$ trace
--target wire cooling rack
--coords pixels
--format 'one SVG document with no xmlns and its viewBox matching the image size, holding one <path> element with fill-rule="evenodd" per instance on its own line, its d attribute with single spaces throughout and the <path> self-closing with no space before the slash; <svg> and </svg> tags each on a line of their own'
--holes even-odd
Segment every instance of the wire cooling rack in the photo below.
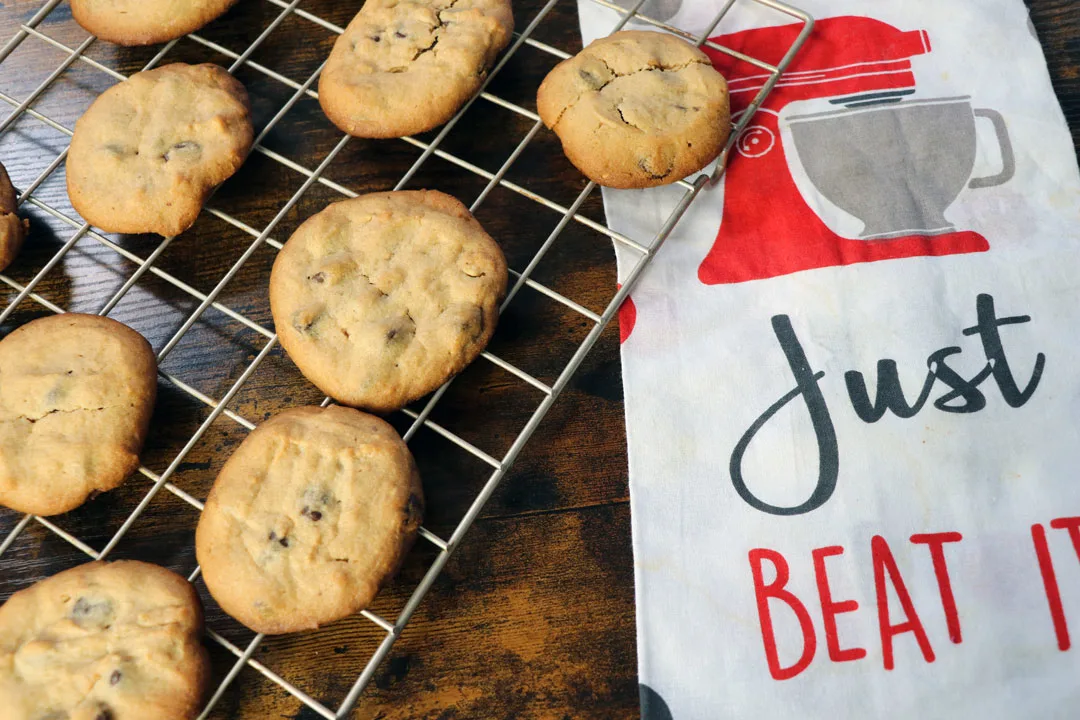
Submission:
<svg viewBox="0 0 1080 720">
<path fill-rule="evenodd" d="M 722 174 L 731 147 L 811 31 L 813 21 L 806 13 L 776 0 L 727 0 L 702 34 L 696 36 L 640 12 L 646 0 L 616 4 L 602 0 L 592 1 L 621 14 L 615 32 L 631 20 L 673 33 L 755 65 L 771 76 L 737 124 L 714 172 L 679 183 L 685 191 L 658 233 L 652 239 L 630 238 L 579 212 L 596 186 L 591 182 L 566 206 L 507 179 L 508 171 L 543 128 L 535 112 L 486 90 L 520 48 L 528 46 L 562 60 L 570 55 L 534 38 L 534 31 L 561 0 L 549 0 L 515 37 L 472 100 L 429 141 L 409 137 L 401 139 L 422 152 L 393 187 L 404 188 L 433 156 L 479 177 L 485 185 L 470 207 L 474 213 L 497 187 L 557 214 L 560 219 L 524 268 L 510 271 L 513 281 L 501 311 L 526 287 L 547 297 L 586 320 L 590 329 L 552 383 L 547 383 L 500 356 L 485 351 L 482 361 L 494 364 L 540 394 L 541 400 L 504 453 L 494 456 L 430 418 L 451 383 L 439 389 L 417 409 L 404 409 L 409 428 L 402 435 L 410 444 L 421 427 L 435 432 L 489 468 L 487 478 L 448 538 L 422 527 L 419 535 L 434 548 L 435 557 L 393 621 L 368 610 L 361 612 L 384 635 L 345 695 L 329 705 L 319 701 L 254 658 L 265 636 L 259 634 L 244 645 L 237 645 L 210 627 L 208 637 L 236 658 L 210 696 L 201 717 L 207 717 L 244 667 L 253 668 L 324 719 L 349 716 L 364 690 L 456 548 L 547 413 L 610 322 L 665 239 L 701 190 Z M 2 273 L 0 280 L 16 294 L 0 312 L 0 325 L 27 299 L 57 314 L 66 310 L 35 290 L 79 242 L 89 240 L 119 255 L 136 268 L 96 311 L 108 316 L 132 289 L 151 279 L 167 283 L 197 304 L 157 352 L 160 366 L 210 307 L 266 340 L 222 397 L 214 398 L 162 368 L 162 381 L 210 408 L 207 416 L 179 447 L 160 473 L 144 466 L 138 470 L 151 485 L 100 550 L 59 526 L 55 520 L 28 515 L 18 520 L 0 542 L 0 575 L 4 567 L 4 555 L 29 525 L 36 522 L 93 559 L 107 559 L 163 488 L 200 512 L 204 504 L 171 480 L 217 418 L 224 416 L 249 431 L 256 425 L 228 407 L 277 344 L 276 333 L 220 301 L 222 291 L 261 247 L 281 248 L 272 233 L 316 184 L 348 198 L 358 194 L 325 176 L 325 171 L 352 139 L 343 135 L 312 169 L 263 144 L 264 139 L 304 98 L 316 98 L 315 85 L 322 65 L 299 83 L 252 58 L 261 45 L 274 42 L 275 31 L 291 16 L 338 35 L 343 28 L 301 8 L 301 0 L 258 0 L 273 8 L 272 20 L 247 48 L 238 53 L 198 33 L 185 38 L 230 60 L 229 73 L 244 67 L 287 88 L 291 94 L 257 135 L 253 151 L 301 176 L 302 184 L 263 227 L 253 227 L 210 202 L 203 211 L 250 237 L 250 244 L 209 292 L 202 292 L 156 264 L 176 238 L 165 238 L 144 258 L 107 235 L 96 231 L 40 188 L 66 161 L 66 146 L 22 190 L 17 200 L 73 232 L 29 280 L 19 282 Z M 635 252 L 638 258 L 602 312 L 598 313 L 533 278 L 535 269 L 570 223 L 578 223 Z M 0 78 L 6 61 L 25 41 L 44 43 L 60 52 L 63 59 L 32 91 L 19 98 L 0 91 L 0 99 L 13 108 L 0 122 L 0 138 L 19 122 L 31 118 L 70 139 L 71 128 L 34 107 L 43 94 L 79 62 L 118 82 L 127 77 L 87 54 L 96 38 L 69 44 L 49 34 L 50 19 L 62 0 L 47 0 L 0 49 Z M 802 32 L 779 64 L 775 66 L 706 40 L 734 6 L 739 3 L 760 5 L 804 24 Z M 495 104 L 534 123 L 494 173 L 444 148 L 444 141 L 474 103 Z M 164 45 L 142 68 L 149 69 L 166 61 L 180 39 Z M 197 567 L 189 576 L 194 583 L 201 573 Z M 311 674 L 327 668 L 310 668 Z"/>
</svg>

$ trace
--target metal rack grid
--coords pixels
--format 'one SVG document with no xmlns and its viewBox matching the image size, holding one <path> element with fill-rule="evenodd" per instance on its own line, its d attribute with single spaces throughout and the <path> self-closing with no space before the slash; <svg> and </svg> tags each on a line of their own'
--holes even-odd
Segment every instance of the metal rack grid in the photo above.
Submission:
<svg viewBox="0 0 1080 720">
<path fill-rule="evenodd" d="M 702 173 L 691 181 L 678 182 L 685 191 L 654 238 L 642 243 L 578 213 L 597 185 L 590 182 L 567 207 L 505 179 L 505 175 L 543 126 L 537 114 L 485 90 L 521 46 L 528 45 L 563 60 L 570 55 L 532 38 L 534 30 L 560 0 L 548 0 L 505 52 L 471 100 L 428 143 L 409 136 L 401 139 L 423 151 L 393 188 L 402 189 L 432 155 L 485 179 L 485 187 L 469 208 L 474 213 L 496 186 L 502 187 L 558 213 L 562 217 L 524 269 L 510 272 L 514 281 L 499 312 L 505 309 L 525 285 L 586 318 L 593 325 L 553 384 L 547 384 L 489 351 L 481 356 L 543 394 L 543 399 L 502 458 L 495 458 L 429 418 L 453 380 L 434 393 L 420 411 L 402 410 L 412 422 L 403 436 L 407 443 L 424 426 L 491 467 L 491 473 L 448 540 L 421 527 L 420 535 L 437 549 L 436 557 L 393 622 L 366 610 L 360 613 L 386 634 L 336 709 L 329 708 L 253 658 L 265 635 L 258 634 L 242 649 L 209 628 L 208 637 L 237 658 L 207 702 L 200 717 L 205 719 L 245 665 L 253 668 L 322 717 L 330 719 L 347 716 L 447 562 L 556 399 L 613 318 L 664 241 L 701 190 L 722 176 L 731 148 L 812 30 L 813 20 L 807 13 L 777 0 L 727 0 L 699 36 L 639 13 L 646 0 L 637 0 L 629 9 L 605 0 L 591 1 L 621 14 L 613 33 L 633 19 L 758 66 L 771 76 L 736 124 L 712 175 Z M 223 414 L 250 432 L 256 425 L 227 407 L 277 343 L 277 334 L 217 301 L 219 294 L 263 243 L 279 250 L 282 244 L 270 236 L 284 217 L 316 182 L 350 198 L 358 194 L 322 175 L 351 138 L 345 134 L 314 169 L 307 168 L 264 146 L 261 142 L 303 96 L 318 98 L 312 87 L 324 65 L 299 83 L 251 60 L 251 56 L 291 14 L 339 35 L 344 29 L 300 8 L 300 0 L 263 0 L 281 11 L 244 51 L 238 54 L 195 33 L 186 37 L 231 59 L 230 74 L 244 66 L 284 85 L 294 92 L 256 137 L 253 150 L 305 177 L 300 187 L 261 231 L 208 204 L 203 210 L 254 238 L 248 247 L 209 293 L 203 293 L 154 265 L 175 238 L 165 238 L 143 259 L 33 194 L 66 159 L 66 148 L 19 194 L 18 204 L 28 203 L 75 231 L 29 282 L 21 284 L 0 273 L 0 280 L 18 294 L 0 313 L 3 323 L 27 297 L 56 314 L 66 311 L 34 291 L 81 238 L 88 237 L 138 266 L 98 312 L 107 316 L 146 273 L 151 273 L 200 303 L 157 354 L 159 365 L 210 306 L 265 338 L 267 342 L 223 396 L 216 400 L 163 370 L 161 378 L 210 408 L 210 413 L 160 474 L 142 465 L 138 470 L 152 485 L 102 550 L 96 550 L 44 517 L 25 515 L 0 542 L 0 559 L 32 521 L 38 523 L 93 559 L 106 559 L 162 488 L 201 511 L 204 504 L 169 480 L 216 419 Z M 635 251 L 638 258 L 600 315 L 531 278 L 534 270 L 570 222 L 580 223 Z M 440 148 L 440 144 L 472 105 L 480 101 L 495 104 L 533 121 L 532 127 L 494 174 Z M 767 7 L 804 24 L 802 31 L 777 66 L 719 45 L 707 39 L 732 8 L 739 2 Z M 32 108 L 36 100 L 73 64 L 80 61 L 122 82 L 127 77 L 84 54 L 97 38 L 91 37 L 72 48 L 38 29 L 62 0 L 48 0 L 0 50 L 0 65 L 30 36 L 63 52 L 67 56 L 33 92 L 19 100 L 0 91 L 0 99 L 14 109 L 0 123 L 1 136 L 22 116 L 30 116 L 70 138 L 72 130 Z M 179 40 L 165 44 L 143 69 L 150 69 L 163 61 Z M 201 572 L 198 567 L 188 578 L 194 582 Z"/>
</svg>

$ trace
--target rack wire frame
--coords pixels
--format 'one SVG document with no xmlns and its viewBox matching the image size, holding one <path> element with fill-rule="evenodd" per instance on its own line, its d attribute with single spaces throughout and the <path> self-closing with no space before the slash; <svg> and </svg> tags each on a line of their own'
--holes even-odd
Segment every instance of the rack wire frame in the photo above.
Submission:
<svg viewBox="0 0 1080 720">
<path fill-rule="evenodd" d="M 376 671 L 477 517 L 549 410 L 636 285 L 639 278 L 698 194 L 723 176 L 733 146 L 812 31 L 814 20 L 808 13 L 778 0 L 726 0 L 702 33 L 696 35 L 639 12 L 647 0 L 637 0 L 629 7 L 604 0 L 591 1 L 619 13 L 620 19 L 611 32 L 621 30 L 631 19 L 747 62 L 769 73 L 769 78 L 745 112 L 733 124 L 732 133 L 712 173 L 678 182 L 685 191 L 655 236 L 642 243 L 578 213 L 597 185 L 591 181 L 567 207 L 505 179 L 506 173 L 542 128 L 538 114 L 486 91 L 489 83 L 524 44 L 564 60 L 570 55 L 533 38 L 533 31 L 560 0 L 548 0 L 506 51 L 475 94 L 429 143 L 408 136 L 401 139 L 423 151 L 393 188 L 402 189 L 432 155 L 485 179 L 486 186 L 469 208 L 474 213 L 497 185 L 561 214 L 561 219 L 522 271 L 510 270 L 513 281 L 500 313 L 526 285 L 588 319 L 593 325 L 551 386 L 487 351 L 481 356 L 543 394 L 543 399 L 501 459 L 494 457 L 431 420 L 430 415 L 453 381 L 436 391 L 420 411 L 402 410 L 412 421 L 403 438 L 407 443 L 424 426 L 490 466 L 491 473 L 448 540 L 422 527 L 419 535 L 437 549 L 436 557 L 393 622 L 364 609 L 361 614 L 385 632 L 385 636 L 335 710 L 318 701 L 254 658 L 264 635 L 258 634 L 242 649 L 208 627 L 207 636 L 237 658 L 207 701 L 199 718 L 206 718 L 245 666 L 254 669 L 322 717 L 331 720 L 349 715 Z M 221 399 L 213 399 L 173 375 L 159 370 L 162 379 L 212 409 L 162 473 L 140 466 L 139 471 L 152 486 L 103 548 L 99 551 L 45 518 L 25 514 L 0 542 L 0 559 L 29 525 L 35 521 L 93 559 L 106 558 L 163 488 L 201 512 L 204 504 L 169 480 L 212 424 L 223 414 L 250 432 L 256 425 L 227 407 L 277 343 L 277 334 L 217 301 L 219 294 L 263 243 L 279 250 L 282 244 L 270 236 L 279 223 L 316 182 L 350 198 L 358 193 L 321 175 L 351 139 L 345 134 L 315 168 L 310 170 L 260 143 L 304 95 L 318 99 L 313 87 L 324 65 L 300 83 L 249 59 L 291 14 L 339 35 L 344 29 L 299 7 L 301 0 L 263 0 L 281 11 L 244 51 L 238 53 L 193 33 L 186 37 L 231 59 L 230 74 L 243 65 L 288 87 L 294 93 L 256 137 L 253 150 L 306 177 L 303 183 L 263 229 L 255 229 L 208 203 L 203 210 L 251 236 L 254 240 L 209 293 L 203 293 L 153 264 L 176 238 L 166 237 L 145 259 L 127 250 L 79 219 L 63 213 L 33 194 L 66 159 L 66 147 L 18 196 L 19 207 L 26 202 L 75 230 L 66 241 L 25 286 L 0 273 L 0 281 L 18 293 L 0 313 L 3 323 L 27 297 L 56 314 L 66 311 L 34 291 L 80 239 L 88 236 L 138 267 L 97 313 L 107 316 L 146 273 L 151 273 L 200 303 L 157 354 L 159 365 L 210 306 L 268 340 Z M 636 252 L 637 259 L 600 315 L 531 278 L 534 270 L 570 222 L 578 222 Z M 534 121 L 533 126 L 494 174 L 439 147 L 467 110 L 479 100 L 496 105 Z M 712 42 L 708 38 L 738 2 L 767 7 L 804 25 L 780 62 L 774 65 Z M 14 108 L 0 123 L 0 137 L 25 115 L 33 118 L 70 138 L 72 130 L 32 108 L 36 100 L 73 64 L 80 61 L 122 82 L 127 77 L 85 55 L 96 39 L 93 35 L 73 49 L 38 29 L 62 0 L 47 0 L 0 50 L 0 65 L 25 39 L 33 37 L 65 53 L 67 57 L 27 96 L 19 100 L 0 91 L 0 100 Z M 166 43 L 143 69 L 151 69 L 163 61 L 179 40 Z M 197 567 L 188 579 L 195 582 L 201 571 Z"/>
</svg>

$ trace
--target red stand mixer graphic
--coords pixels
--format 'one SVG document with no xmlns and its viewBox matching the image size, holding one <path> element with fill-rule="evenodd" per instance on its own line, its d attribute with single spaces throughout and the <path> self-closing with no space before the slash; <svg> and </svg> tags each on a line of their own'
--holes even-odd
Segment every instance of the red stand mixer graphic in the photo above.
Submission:
<svg viewBox="0 0 1080 720">
<path fill-rule="evenodd" d="M 984 188 L 1008 182 L 1016 167 L 1004 119 L 996 111 L 972 108 L 969 97 L 914 99 L 916 84 L 910 58 L 931 52 L 926 31 L 903 31 L 865 16 L 819 19 L 810 38 L 732 150 L 738 154 L 726 172 L 723 217 L 715 243 L 699 268 L 699 279 L 706 284 L 738 283 L 816 268 L 898 258 L 988 251 L 988 241 L 976 232 L 955 229 L 943 214 L 965 188 Z M 713 38 L 719 44 L 776 65 L 801 29 L 801 24 L 750 30 Z M 717 51 L 708 51 L 715 65 L 729 81 L 733 116 L 745 110 L 769 77 L 766 71 Z M 991 120 L 1000 146 L 1003 169 L 992 177 L 971 179 L 977 153 L 976 117 Z M 822 198 L 865 224 L 860 236 L 845 238 L 829 227 L 815 209 L 823 207 Z M 819 99 L 828 111 L 781 118 L 781 112 L 792 102 Z M 791 170 L 800 165 L 812 186 L 801 191 Z M 782 121 L 791 140 L 781 139 Z"/>
</svg>

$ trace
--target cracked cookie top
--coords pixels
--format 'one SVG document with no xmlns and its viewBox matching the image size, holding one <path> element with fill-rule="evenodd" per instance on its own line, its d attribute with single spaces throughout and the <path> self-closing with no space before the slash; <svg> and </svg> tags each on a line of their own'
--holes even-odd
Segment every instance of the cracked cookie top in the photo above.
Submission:
<svg viewBox="0 0 1080 720">
<path fill-rule="evenodd" d="M 436 389 L 478 356 L 494 333 L 499 304 L 506 291 L 507 266 L 500 248 L 459 201 L 438 191 L 401 191 L 371 194 L 332 204 L 302 224 L 279 252 L 270 277 L 270 304 L 280 341 L 304 375 L 328 395 L 343 403 L 376 412 L 392 412 Z"/>
<path fill-rule="evenodd" d="M 135 561 L 91 562 L 60 573 L 12 595 L 0 608 L 0 705 L 7 720 L 81 720 L 190 720 L 196 716 L 209 674 L 209 661 L 200 640 L 204 621 L 196 590 L 184 579 L 162 567 Z"/>
<path fill-rule="evenodd" d="M 89 32 L 106 41 L 125 46 L 132 46 L 162 43 L 182 36 L 197 30 L 227 11 L 238 0 L 71 0 L 72 13 L 76 21 Z"/>
<path fill-rule="evenodd" d="M 509 0 L 368 0 L 335 44 L 319 82 L 319 100 L 328 118 L 343 131 L 359 137 L 381 138 L 398 137 L 427 131 L 447 122 L 478 88 L 497 55 L 509 41 L 513 28 L 513 17 Z"/>
<path fill-rule="evenodd" d="M 211 191 L 240 168 L 252 144 L 253 134 L 247 94 L 242 84 L 215 64 L 188 65 L 179 63 L 138 73 L 102 94 L 77 121 L 67 160 L 67 188 L 73 207 L 90 223 L 108 232 L 129 233 L 152 232 L 167 236 L 179 234 L 192 225 Z"/>
<path fill-rule="evenodd" d="M 0 271 L 6 269 L 16 257 L 22 245 L 29 227 L 29 222 L 17 216 L 17 196 L 4 167 L 0 163 Z"/>
<path fill-rule="evenodd" d="M 417 469 L 408 448 L 390 425 L 376 417 L 342 406 L 295 408 L 279 414 L 259 426 L 243 442 L 222 469 L 207 500 L 196 533 L 196 553 L 209 591 L 225 611 L 254 631 L 275 634 L 311 629 L 357 612 L 369 604 L 383 583 L 396 571 L 421 525 L 423 494 Z"/>
<path fill-rule="evenodd" d="M 560 63 L 548 74 L 538 91 L 537 108 L 543 122 L 558 135 L 568 158 L 588 177 L 601 185 L 620 188 L 641 188 L 672 183 L 704 167 L 720 153 L 731 131 L 727 84 L 702 51 L 672 34 L 643 31 L 623 31 L 590 43 L 581 53 Z"/>
<path fill-rule="evenodd" d="M 0 341 L 0 503 L 14 510 L 48 516 L 66 512 L 84 503 L 90 495 L 114 489 L 139 467 L 139 457 L 156 397 L 156 360 L 150 345 L 139 333 L 116 321 L 103 317 L 70 313 L 40 318 L 24 325 Z"/>
</svg>

